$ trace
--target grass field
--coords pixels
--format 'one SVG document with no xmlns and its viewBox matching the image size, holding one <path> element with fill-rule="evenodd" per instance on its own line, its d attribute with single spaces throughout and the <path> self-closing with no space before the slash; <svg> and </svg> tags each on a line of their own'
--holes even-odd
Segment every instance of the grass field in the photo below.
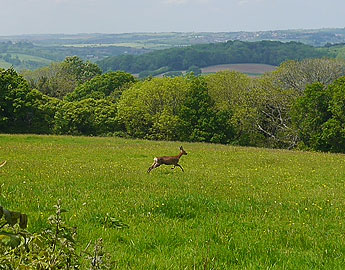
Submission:
<svg viewBox="0 0 345 270">
<path fill-rule="evenodd" d="M 29 214 L 29 231 L 37 231 L 46 226 L 47 217 L 55 212 L 53 206 L 60 198 L 64 208 L 69 209 L 65 216 L 69 225 L 78 227 L 78 238 L 83 249 L 89 241 L 102 237 L 107 251 L 115 261 L 118 269 L 343 269 L 345 264 L 345 156 L 325 153 L 315 153 L 236 147 L 210 144 L 186 143 L 182 144 L 188 155 L 181 158 L 180 163 L 185 169 L 184 173 L 178 168 L 172 170 L 167 166 L 162 166 L 147 174 L 146 170 L 152 163 L 153 157 L 161 155 L 177 155 L 180 142 L 161 142 L 112 138 L 68 137 L 25 135 L 0 135 L 0 162 L 7 159 L 7 164 L 0 169 L 0 204 L 8 209 Z M 105 221 L 108 217 L 114 217 L 118 222 L 118 228 L 107 227 Z"/>
<path fill-rule="evenodd" d="M 11 67 L 11 64 L 7 62 L 2 59 L 0 59 L 0 68 L 2 68 L 7 69 Z"/>
<path fill-rule="evenodd" d="M 277 68 L 274 66 L 265 64 L 245 63 L 243 64 L 230 64 L 218 65 L 206 67 L 201 69 L 202 73 L 215 73 L 219 71 L 229 70 L 232 71 L 236 71 L 247 74 L 251 76 L 259 76 L 264 74 L 264 73 L 273 71 Z"/>
<path fill-rule="evenodd" d="M 38 63 L 42 65 L 42 66 L 47 65 L 49 65 L 53 61 L 45 58 L 30 55 L 17 53 L 10 53 L 12 57 L 13 58 L 18 57 L 20 61 L 30 61 Z M 12 66 L 12 64 L 7 62 L 2 59 L 0 59 L 0 68 L 4 68 L 6 69 Z M 16 68 L 21 69 L 22 65 L 18 65 L 20 66 L 16 66 Z M 5 55 L 5 53 L 1 54 L 0 52 L 0 55 Z"/>
</svg>

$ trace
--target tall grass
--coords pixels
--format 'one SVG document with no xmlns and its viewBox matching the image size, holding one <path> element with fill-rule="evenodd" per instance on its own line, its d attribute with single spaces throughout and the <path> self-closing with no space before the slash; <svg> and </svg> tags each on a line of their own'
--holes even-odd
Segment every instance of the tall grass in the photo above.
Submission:
<svg viewBox="0 0 345 270">
<path fill-rule="evenodd" d="M 46 226 L 47 217 L 54 212 L 53 206 L 59 198 L 67 210 L 67 224 L 78 227 L 78 237 L 82 249 L 90 241 L 103 237 L 106 251 L 110 253 L 118 269 L 343 269 L 345 262 L 345 156 L 325 153 L 313 153 L 236 147 L 210 144 L 182 143 L 188 155 L 181 158 L 180 163 L 185 170 L 184 174 L 179 168 L 172 170 L 167 166 L 161 166 L 147 175 L 146 171 L 157 155 L 178 155 L 180 142 L 158 142 L 112 138 L 66 137 L 26 135 L 0 135 L 0 161 L 7 160 L 7 164 L 0 171 L 0 181 L 1 189 L 0 202 L 5 208 L 26 213 L 29 217 L 29 231 L 38 231 Z"/>
</svg>

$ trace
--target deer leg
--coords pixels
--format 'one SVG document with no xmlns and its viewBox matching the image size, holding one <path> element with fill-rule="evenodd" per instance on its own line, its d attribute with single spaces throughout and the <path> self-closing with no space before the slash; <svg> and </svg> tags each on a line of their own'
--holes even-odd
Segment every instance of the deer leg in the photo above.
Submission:
<svg viewBox="0 0 345 270">
<path fill-rule="evenodd" d="M 148 173 L 152 170 L 155 164 L 155 162 L 148 168 L 147 173 Z"/>
<path fill-rule="evenodd" d="M 180 167 L 183 172 L 184 172 L 184 170 L 181 165 L 177 164 L 175 165 L 179 167 Z"/>
<path fill-rule="evenodd" d="M 152 170 L 160 166 L 160 164 L 159 164 L 155 162 L 154 162 L 150 168 L 149 166 L 149 169 L 147 171 L 148 173 Z"/>
</svg>

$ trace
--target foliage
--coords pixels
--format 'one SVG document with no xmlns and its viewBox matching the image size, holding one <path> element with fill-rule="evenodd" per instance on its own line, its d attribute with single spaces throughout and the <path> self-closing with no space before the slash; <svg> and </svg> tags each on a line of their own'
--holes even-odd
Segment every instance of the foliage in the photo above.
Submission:
<svg viewBox="0 0 345 270">
<path fill-rule="evenodd" d="M 1 241 L 0 248 L 3 254 L 0 259 L 1 269 L 71 269 L 79 269 L 78 256 L 76 252 L 75 237 L 75 230 L 67 226 L 64 222 L 61 214 L 66 211 L 61 208 L 61 203 L 57 202 L 55 215 L 49 218 L 49 228 L 40 233 L 36 233 L 32 234 L 24 230 L 25 226 L 20 225 L 21 229 L 13 224 L 8 223 L 8 226 L 3 229 L 2 230 L 3 235 L 8 236 L 17 237 L 17 243 Z"/>
<path fill-rule="evenodd" d="M 67 73 L 73 75 L 76 79 L 78 83 L 83 83 L 87 81 L 92 79 L 94 77 L 102 74 L 102 71 L 97 64 L 93 63 L 89 61 L 84 61 L 80 58 L 76 56 L 72 56 L 74 57 L 66 57 L 63 63 Z"/>
<path fill-rule="evenodd" d="M 338 152 L 345 152 L 345 76 L 337 80 L 326 88 L 324 85 L 318 83 L 308 86 L 303 96 L 299 98 L 295 105 L 294 116 L 294 123 L 297 128 L 303 146 L 315 150 Z"/>
<path fill-rule="evenodd" d="M 0 130 L 3 132 L 28 133 L 51 133 L 52 119 L 57 101 L 46 96 L 36 90 L 30 90 L 28 84 L 23 77 L 19 75 L 13 69 L 3 70 L 0 69 Z"/>
<path fill-rule="evenodd" d="M 296 89 L 286 89 L 279 87 L 275 80 L 269 74 L 259 79 L 253 84 L 253 88 L 250 94 L 249 98 L 245 99 L 245 102 L 249 102 L 246 107 L 251 106 L 256 109 L 253 114 L 247 116 L 254 126 L 256 130 L 266 138 L 265 145 L 270 147 L 287 148 L 294 148 L 298 139 L 292 126 L 291 121 L 291 109 L 297 97 Z M 245 114 L 243 117 L 246 118 Z"/>
<path fill-rule="evenodd" d="M 115 100 L 119 99 L 123 91 L 136 81 L 136 80 L 131 74 L 119 71 L 115 72 L 111 72 L 99 75 L 84 83 L 78 86 L 72 93 L 68 94 L 65 98 L 67 101 L 78 101 L 89 98 L 100 99 L 107 97 L 111 95 Z"/>
<path fill-rule="evenodd" d="M 187 77 L 191 84 L 190 88 L 178 115 L 181 120 L 181 127 L 179 133 L 179 139 L 185 141 L 193 141 L 219 143 L 229 143 L 233 137 L 233 131 L 232 127 L 227 120 L 230 116 L 230 111 L 222 112 L 217 112 L 214 108 L 214 102 L 209 95 L 206 82 L 203 78 L 196 78 L 192 76 Z"/>
<path fill-rule="evenodd" d="M 139 78 L 153 77 L 161 74 L 164 74 L 169 71 L 169 67 L 164 67 L 166 66 L 162 67 L 161 67 L 155 70 L 147 70 L 139 72 L 138 77 L 139 75 Z"/>
<path fill-rule="evenodd" d="M 97 65 L 92 63 L 88 61 L 85 61 L 75 56 L 73 57 L 68 57 L 62 62 L 57 63 L 53 63 L 46 67 L 33 71 L 24 71 L 23 75 L 28 81 L 31 88 L 37 89 L 43 93 L 49 96 L 54 97 L 61 99 L 69 93 L 73 92 L 78 85 L 83 83 L 91 79 L 96 76 L 101 74 L 101 70 Z"/>
<path fill-rule="evenodd" d="M 179 48 L 174 48 L 156 51 L 138 56 L 128 55 L 124 55 L 107 58 L 97 62 L 104 71 L 113 70 L 122 70 L 133 73 L 137 73 L 155 70 L 168 67 L 165 71 L 183 70 L 187 70 L 195 66 L 199 68 L 212 65 L 236 63 L 260 63 L 265 64 L 278 65 L 287 60 L 299 60 L 307 58 L 320 58 L 328 55 L 326 51 L 322 51 L 315 48 L 301 43 L 291 42 L 285 43 L 273 41 L 245 42 L 236 40 L 224 43 L 202 44 Z"/>
<path fill-rule="evenodd" d="M 32 89 L 37 89 L 44 94 L 51 97 L 55 97 L 61 99 L 68 93 L 72 92 L 75 88 L 77 86 L 77 82 L 74 75 L 66 72 L 65 65 L 61 62 L 59 63 L 53 63 L 46 67 L 41 68 L 33 71 L 23 71 L 22 73 L 24 77 L 28 82 Z"/>
<path fill-rule="evenodd" d="M 91 241 L 82 253 L 77 253 L 76 228 L 68 227 L 62 217 L 62 213 L 68 212 L 61 208 L 61 200 L 58 200 L 58 204 L 53 206 L 56 208 L 56 213 L 48 218 L 48 227 L 41 231 L 36 233 L 31 233 L 26 230 L 27 226 L 27 215 L 22 213 L 9 211 L 0 206 L 0 251 L 2 255 L 0 258 L 0 269 L 26 269 L 31 270 L 56 269 L 86 269 L 85 265 L 89 263 L 91 270 L 110 269 L 110 261 L 109 254 L 104 251 L 102 238 L 95 241 L 94 249 L 91 255 L 88 251 Z"/>
<path fill-rule="evenodd" d="M 342 116 L 342 84 L 337 79 L 345 74 L 345 62 L 341 60 L 319 59 L 309 59 L 300 61 L 289 61 L 284 63 L 274 72 L 255 78 L 236 72 L 227 71 L 205 76 L 196 76 L 192 73 L 179 77 L 148 78 L 144 80 L 136 80 L 131 74 L 119 71 L 99 75 L 81 84 L 72 92 L 62 97 L 64 101 L 49 97 L 34 89 L 30 90 L 27 82 L 12 69 L 2 71 L 2 90 L 0 127 L 2 132 L 43 133 L 82 135 L 112 135 L 151 139 L 166 140 L 197 141 L 279 148 L 292 148 L 299 147 L 324 151 L 342 152 L 344 120 Z M 77 75 L 85 66 L 85 76 L 99 70 L 94 66 L 88 71 L 89 66 L 77 57 L 59 65 L 71 65 L 74 74 L 71 85 L 78 84 Z"/>
<path fill-rule="evenodd" d="M 251 85 L 255 82 L 246 75 L 235 71 L 224 71 L 206 76 L 206 80 L 209 94 L 214 102 L 216 110 L 223 113 L 228 114 L 231 112 L 231 117 L 224 120 L 233 126 L 235 135 L 233 142 L 243 145 L 259 145 L 259 135 L 254 123 L 257 115 L 257 110 L 252 98 L 256 96 L 256 94 L 252 92 L 256 89 Z"/>
<path fill-rule="evenodd" d="M 84 99 L 80 101 L 70 102 L 62 102 L 56 112 L 54 122 L 54 132 L 58 134 L 87 135 L 104 135 L 118 131 L 119 131 L 120 127 L 116 118 L 117 112 L 116 106 L 110 99 L 97 99 L 97 100 L 89 98 L 90 99 Z"/>
<path fill-rule="evenodd" d="M 190 84 L 185 78 L 179 77 L 173 78 L 158 78 L 138 83 L 134 85 L 123 93 L 118 104 L 118 117 L 120 122 L 124 124 L 129 135 L 136 137 L 145 138 L 171 140 L 177 140 L 179 136 L 180 120 L 178 116 L 179 112 L 188 92 Z"/>
<path fill-rule="evenodd" d="M 308 84 L 319 83 L 323 84 L 327 86 L 340 77 L 345 76 L 345 59 L 306 59 L 301 61 L 287 61 L 281 64 L 277 70 L 272 73 L 272 77 L 278 86 L 284 89 L 293 89 L 301 95 Z"/>
<path fill-rule="evenodd" d="M 224 120 L 225 115 L 217 112 L 213 110 L 213 103 L 208 94 L 208 90 L 202 78 L 197 78 L 192 75 L 185 77 L 163 78 L 148 80 L 136 85 L 124 92 L 119 102 L 118 109 L 118 116 L 121 122 L 124 124 L 129 135 L 141 138 L 172 140 L 201 141 L 210 142 L 220 142 L 225 143 L 229 141 L 232 135 L 231 127 L 228 126 Z"/>
</svg>

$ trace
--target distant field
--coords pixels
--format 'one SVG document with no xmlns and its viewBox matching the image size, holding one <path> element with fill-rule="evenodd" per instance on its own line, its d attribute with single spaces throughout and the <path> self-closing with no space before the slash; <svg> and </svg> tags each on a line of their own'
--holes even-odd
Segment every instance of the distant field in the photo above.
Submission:
<svg viewBox="0 0 345 270">
<path fill-rule="evenodd" d="M 10 53 L 13 59 L 14 58 L 18 55 L 18 59 L 23 62 L 24 61 L 30 61 L 38 63 L 42 66 L 48 65 L 53 61 L 45 58 L 30 55 L 17 53 Z M 12 66 L 12 64 L 7 62 L 2 59 L 0 59 L 0 67 L 3 68 L 8 68 Z M 16 67 L 16 68 L 20 69 L 24 67 L 21 65 Z M 6 55 L 4 54 L 0 54 L 1 55 Z"/>
<path fill-rule="evenodd" d="M 92 48 L 99 47 L 127 47 L 139 49 L 145 48 L 146 49 L 163 49 L 170 48 L 173 46 L 166 44 L 160 44 L 147 42 L 139 43 L 141 42 L 134 43 L 104 43 L 84 44 L 67 44 L 62 46 L 66 47 L 70 47 L 83 48 L 94 47 Z"/>
<path fill-rule="evenodd" d="M 45 58 L 30 55 L 17 53 L 11 53 L 11 54 L 13 57 L 18 56 L 19 59 L 23 61 L 31 61 L 40 62 L 44 64 L 48 65 L 53 61 Z"/>
<path fill-rule="evenodd" d="M 48 216 L 54 212 L 53 205 L 61 198 L 63 207 L 68 210 L 65 217 L 67 224 L 78 227 L 78 237 L 81 250 L 90 242 L 102 236 L 107 250 L 116 264 L 115 269 L 322 269 L 343 269 L 345 262 L 345 155 L 275 150 L 197 143 L 181 143 L 189 154 L 181 158 L 180 163 L 185 169 L 184 173 L 178 168 L 172 170 L 167 166 L 161 166 L 147 175 L 146 171 L 156 155 L 177 155 L 180 142 L 163 142 L 109 138 L 21 135 L 0 135 L 0 162 L 7 159 L 7 164 L 0 169 L 0 204 L 6 208 L 29 214 L 29 231 L 36 231 L 45 227 Z M 113 228 L 106 221 L 113 217 L 120 225 Z"/>
<path fill-rule="evenodd" d="M 214 73 L 220 71 L 227 70 L 231 70 L 240 72 L 245 73 L 251 75 L 261 75 L 267 72 L 270 72 L 276 69 L 276 66 L 269 65 L 263 64 L 227 64 L 225 65 L 219 65 L 211 66 L 204 68 L 201 69 L 203 74 L 204 73 Z"/>
<path fill-rule="evenodd" d="M 0 68 L 2 68 L 6 69 L 12 66 L 11 65 L 11 64 L 7 62 L 2 59 L 0 59 Z"/>
</svg>

